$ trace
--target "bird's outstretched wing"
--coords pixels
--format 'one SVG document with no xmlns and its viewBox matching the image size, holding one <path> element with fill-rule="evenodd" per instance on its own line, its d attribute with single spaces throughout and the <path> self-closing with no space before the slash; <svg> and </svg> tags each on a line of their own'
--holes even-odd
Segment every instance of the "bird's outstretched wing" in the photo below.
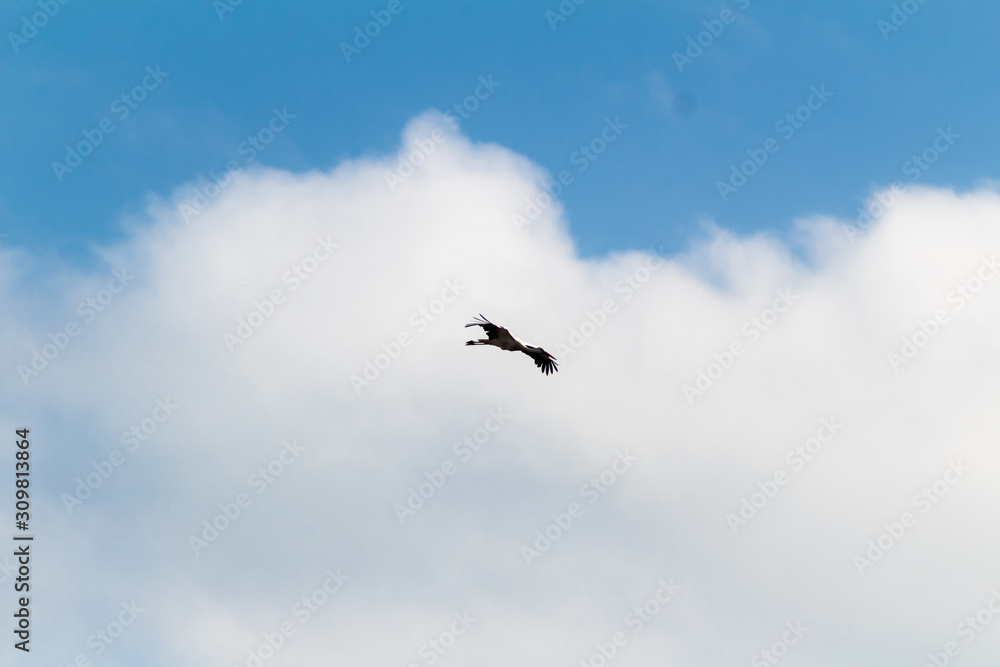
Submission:
<svg viewBox="0 0 1000 667">
<path fill-rule="evenodd" d="M 558 370 L 555 358 L 550 354 L 541 348 L 533 347 L 523 352 L 533 359 L 537 367 L 541 369 L 544 374 L 548 375 Z"/>
<path fill-rule="evenodd" d="M 478 318 L 474 318 L 473 322 L 469 323 L 464 327 L 481 326 L 486 333 L 489 340 L 492 340 L 498 337 L 498 332 L 500 327 L 490 322 L 480 314 Z"/>
</svg>

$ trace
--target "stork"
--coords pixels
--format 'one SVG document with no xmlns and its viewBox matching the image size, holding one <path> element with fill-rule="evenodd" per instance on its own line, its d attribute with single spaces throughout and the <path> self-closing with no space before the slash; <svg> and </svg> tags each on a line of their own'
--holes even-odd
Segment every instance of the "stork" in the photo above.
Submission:
<svg viewBox="0 0 1000 667">
<path fill-rule="evenodd" d="M 558 370 L 554 357 L 540 347 L 529 345 L 511 335 L 509 331 L 490 322 L 481 314 L 465 327 L 479 326 L 483 328 L 487 335 L 487 339 L 468 341 L 465 345 L 492 345 L 508 351 L 520 351 L 532 358 L 537 366 L 547 375 Z"/>
</svg>

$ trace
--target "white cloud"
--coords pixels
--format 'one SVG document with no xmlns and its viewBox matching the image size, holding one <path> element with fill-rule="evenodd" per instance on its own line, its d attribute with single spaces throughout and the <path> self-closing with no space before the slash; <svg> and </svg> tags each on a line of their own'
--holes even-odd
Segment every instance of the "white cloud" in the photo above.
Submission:
<svg viewBox="0 0 1000 667">
<path fill-rule="evenodd" d="M 0 246 L 0 282 L 4 311 L 19 317 L 3 330 L 5 429 L 29 425 L 34 438 L 37 656 L 58 665 L 92 652 L 86 637 L 113 620 L 122 602 L 137 599 L 146 610 L 101 658 L 105 664 L 247 664 L 247 653 L 290 618 L 296 631 L 265 664 L 430 664 L 420 650 L 467 610 L 477 620 L 436 663 L 579 665 L 621 629 L 629 639 L 614 664 L 745 664 L 798 620 L 809 630 L 788 653 L 802 664 L 916 664 L 954 639 L 963 665 L 998 654 L 1000 635 L 990 626 L 967 645 L 955 628 L 999 587 L 997 425 L 1000 280 L 990 280 L 960 308 L 950 291 L 972 280 L 1000 253 L 999 199 L 991 189 L 961 194 L 925 188 L 909 190 L 870 231 L 848 244 L 839 221 L 819 218 L 799 223 L 808 266 L 778 240 L 713 231 L 711 240 L 660 263 L 644 249 L 588 260 L 577 257 L 558 204 L 519 232 L 510 220 L 537 193 L 545 173 L 517 154 L 449 132 L 422 166 L 391 193 L 383 176 L 400 156 L 345 163 L 330 173 L 291 174 L 263 169 L 242 174 L 187 225 L 171 203 L 159 201 L 126 243 L 103 250 L 107 269 L 84 276 Z M 549 350 L 585 340 L 579 351 L 559 353 L 560 371 L 546 378 L 522 355 L 465 346 L 467 320 L 479 312 Z M 456 471 L 403 526 L 393 508 L 450 458 Z M 854 558 L 907 510 L 916 522 L 880 560 L 859 574 Z M 26 386 L 16 370 L 71 320 L 81 330 Z M 626 448 L 639 460 L 591 505 L 580 489 Z M 575 501 L 583 513 L 529 566 L 520 551 Z M 123 267 L 136 277 L 89 323 L 75 309 Z M 726 518 L 780 470 L 788 480 L 735 535 Z M 70 515 L 62 500 L 115 449 L 125 459 Z M 895 371 L 887 357 L 941 308 L 949 318 L 912 358 Z M 958 459 L 971 468 L 925 515 L 911 500 Z M 291 611 L 338 567 L 351 579 L 303 624 Z M 833 416 L 844 428 L 798 471 L 785 456 Z M 452 448 L 499 407 L 511 416 L 468 461 Z M 197 557 L 188 542 L 242 493 L 251 501 Z M 682 587 L 635 635 L 625 615 L 652 597 L 663 578 Z M 275 291 L 282 294 L 270 317 L 231 352 L 224 337 Z M 168 397 L 179 406 L 131 453 L 120 438 Z M 385 350 L 397 356 L 359 396 L 350 380 Z M 441 123 L 427 114 L 406 127 L 402 156 Z M 693 402 L 682 392 L 701 372 L 717 377 Z M 260 476 L 293 438 L 302 455 Z M 308 256 L 317 260 L 307 280 L 287 277 Z"/>
</svg>

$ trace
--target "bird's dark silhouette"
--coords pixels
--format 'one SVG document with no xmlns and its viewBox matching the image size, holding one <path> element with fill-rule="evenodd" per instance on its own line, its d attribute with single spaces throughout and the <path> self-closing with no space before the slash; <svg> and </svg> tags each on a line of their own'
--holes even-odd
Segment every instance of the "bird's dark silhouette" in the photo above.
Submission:
<svg viewBox="0 0 1000 667">
<path fill-rule="evenodd" d="M 478 326 L 483 328 L 487 335 L 486 339 L 468 341 L 465 345 L 491 345 L 507 351 L 520 351 L 531 357 L 544 374 L 548 375 L 558 370 L 555 358 L 542 348 L 527 344 L 511 335 L 507 329 L 493 324 L 481 314 L 465 327 Z"/>
</svg>

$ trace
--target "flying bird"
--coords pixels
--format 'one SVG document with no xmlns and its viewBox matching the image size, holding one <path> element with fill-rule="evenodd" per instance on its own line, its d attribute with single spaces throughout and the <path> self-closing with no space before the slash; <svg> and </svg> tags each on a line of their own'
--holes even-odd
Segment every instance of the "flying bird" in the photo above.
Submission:
<svg viewBox="0 0 1000 667">
<path fill-rule="evenodd" d="M 529 345 L 511 335 L 509 331 L 490 322 L 481 314 L 465 327 L 479 326 L 483 328 L 487 335 L 487 339 L 468 341 L 465 345 L 492 345 L 508 351 L 520 351 L 531 357 L 544 374 L 548 375 L 558 370 L 554 357 L 540 347 Z"/>
</svg>

